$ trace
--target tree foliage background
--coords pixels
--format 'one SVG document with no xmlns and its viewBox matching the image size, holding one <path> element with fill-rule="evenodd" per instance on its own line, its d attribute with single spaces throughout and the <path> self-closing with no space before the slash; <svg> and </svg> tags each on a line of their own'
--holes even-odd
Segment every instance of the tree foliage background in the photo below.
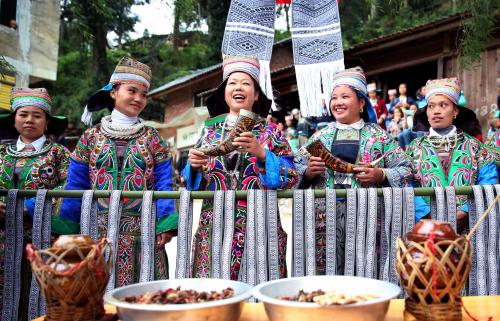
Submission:
<svg viewBox="0 0 500 321">
<path fill-rule="evenodd" d="M 129 55 L 151 66 L 153 70 L 153 78 L 151 88 L 155 88 L 169 81 L 188 74 L 194 70 L 207 67 L 220 62 L 220 49 L 230 0 L 163 0 L 164 5 L 171 7 L 174 13 L 173 34 L 166 36 L 151 35 L 146 31 L 141 39 L 132 40 L 129 35 L 138 19 L 130 10 L 132 5 L 142 5 L 150 0 L 61 0 L 61 27 L 57 81 L 39 84 L 48 88 L 53 98 L 55 107 L 58 113 L 68 116 L 71 122 L 80 126 L 79 119 L 87 98 L 93 92 L 106 85 L 114 66 L 121 56 Z M 339 5 L 343 40 L 346 47 L 383 35 L 432 21 L 436 19 L 467 10 L 473 16 L 465 27 L 466 38 L 462 44 L 467 64 L 477 60 L 490 31 L 495 27 L 495 15 L 500 8 L 500 0 L 342 0 Z M 151 103 L 142 116 L 148 119 L 163 120 L 163 111 L 158 104 Z M 290 37 L 290 27 L 287 23 L 287 29 L 276 32 L 275 42 Z M 276 15 L 289 17 L 290 11 L 289 6 L 277 7 Z M 107 37 L 110 32 L 114 32 L 115 40 L 113 44 L 108 43 Z M 203 24 L 208 27 L 208 33 L 201 32 Z"/>
</svg>

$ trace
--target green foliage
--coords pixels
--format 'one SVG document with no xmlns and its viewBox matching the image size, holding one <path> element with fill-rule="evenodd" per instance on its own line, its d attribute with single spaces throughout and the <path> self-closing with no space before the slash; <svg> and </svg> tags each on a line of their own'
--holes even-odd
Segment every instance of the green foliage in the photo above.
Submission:
<svg viewBox="0 0 500 321">
<path fill-rule="evenodd" d="M 199 28 L 202 18 L 200 10 L 201 9 L 198 3 L 198 0 L 174 0 L 174 34 L 178 34 L 181 32 L 190 30 L 193 28 Z"/>
<path fill-rule="evenodd" d="M 4 78 L 4 73 L 15 73 L 15 68 L 8 62 L 6 60 L 4 56 L 0 55 L 0 78 Z"/>
<path fill-rule="evenodd" d="M 292 32 L 288 31 L 275 30 L 274 42 L 278 42 L 283 40 L 288 39 L 291 37 L 291 33 Z"/>
<path fill-rule="evenodd" d="M 500 0 L 465 0 L 463 4 L 465 11 L 470 14 L 470 18 L 465 22 L 460 50 L 459 63 L 461 69 L 469 69 L 477 67 L 478 63 L 495 27 L 495 22 L 500 11 Z"/>
<path fill-rule="evenodd" d="M 453 13 L 452 9 L 442 3 L 444 1 L 432 0 L 416 0 L 412 1 L 404 0 L 352 0 L 350 1 L 342 1 L 339 7 L 341 18 L 341 24 L 344 47 L 349 47 L 358 43 L 363 42 L 381 36 L 430 22 Z"/>
</svg>

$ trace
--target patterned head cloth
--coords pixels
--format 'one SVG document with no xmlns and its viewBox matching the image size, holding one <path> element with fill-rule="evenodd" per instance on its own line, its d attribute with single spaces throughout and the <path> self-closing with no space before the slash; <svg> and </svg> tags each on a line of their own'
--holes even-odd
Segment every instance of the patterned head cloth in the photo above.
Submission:
<svg viewBox="0 0 500 321">
<path fill-rule="evenodd" d="M 49 135 L 59 135 L 63 133 L 68 123 L 67 118 L 63 116 L 56 116 L 52 115 L 52 100 L 46 88 L 34 88 L 36 89 L 18 87 L 14 87 L 11 92 L 10 100 L 11 106 L 11 114 L 0 114 L 0 137 L 5 139 L 12 138 L 12 139 L 16 138 L 20 135 L 14 127 L 16 111 L 23 107 L 32 106 L 42 109 L 47 115 L 49 124 L 45 133 Z"/>
<path fill-rule="evenodd" d="M 367 90 L 368 92 L 372 92 L 377 90 L 376 84 L 375 83 L 371 83 L 367 85 Z"/>
<path fill-rule="evenodd" d="M 230 75 L 235 72 L 243 72 L 247 74 L 253 78 L 259 84 L 260 70 L 260 66 L 259 62 L 256 58 L 248 57 L 244 57 L 226 56 L 223 61 L 223 81 L 227 80 Z"/>
<path fill-rule="evenodd" d="M 223 40 L 221 50 L 223 57 L 229 56 L 238 57 L 252 56 L 259 60 L 260 67 L 260 71 L 258 80 L 263 92 L 269 99 L 273 99 L 270 70 L 270 63 L 272 54 L 274 39 L 275 11 L 276 7 L 275 0 L 232 0 L 227 17 Z"/>
<path fill-rule="evenodd" d="M 52 100 L 48 92 L 45 88 L 36 88 L 34 89 L 18 87 L 14 87 L 11 92 L 11 108 L 13 113 L 19 108 L 27 106 L 34 106 L 43 109 L 46 113 L 50 115 L 51 113 Z"/>
<path fill-rule="evenodd" d="M 223 81 L 212 95 L 208 98 L 206 102 L 209 113 L 212 118 L 229 112 L 229 108 L 225 100 L 224 92 L 225 93 L 226 82 L 230 75 L 235 72 L 243 72 L 247 74 L 258 84 L 256 89 L 259 93 L 258 101 L 253 105 L 253 112 L 257 113 L 260 117 L 265 117 L 269 114 L 272 103 L 271 99 L 268 99 L 263 89 L 262 85 L 259 81 L 260 77 L 260 64 L 258 58 L 250 57 L 226 56 L 223 60 Z"/>
<path fill-rule="evenodd" d="M 456 78 L 447 78 L 441 79 L 429 80 L 426 84 L 426 98 L 427 102 L 433 96 L 437 94 L 443 95 L 450 99 L 455 105 L 459 105 L 460 94 L 461 90 L 461 86 L 459 80 Z"/>
<path fill-rule="evenodd" d="M 333 78 L 333 89 L 339 86 L 347 86 L 351 88 L 357 92 L 359 97 L 365 99 L 365 105 L 363 111 L 361 115 L 362 119 L 366 122 L 376 123 L 377 119 L 372 105 L 367 95 L 367 87 L 366 78 L 363 69 L 358 66 L 356 67 L 347 69 L 343 71 L 336 73 Z"/>
<path fill-rule="evenodd" d="M 396 96 L 397 94 L 397 90 L 395 89 L 389 89 L 388 91 L 388 95 L 392 95 Z"/>
<path fill-rule="evenodd" d="M 363 94 L 367 95 L 367 87 L 366 78 L 364 72 L 362 68 L 358 66 L 359 67 L 350 68 L 340 72 L 334 75 L 333 80 L 333 88 L 340 86 L 348 86 Z"/>
<path fill-rule="evenodd" d="M 334 74 L 345 69 L 343 48 L 338 5 L 336 0 L 293 0 L 291 7 L 291 29 L 294 64 L 299 96 L 301 115 L 305 117 L 323 117 L 323 105 L 320 93 L 325 95 L 328 102 L 334 87 L 332 81 Z"/>
<path fill-rule="evenodd" d="M 150 85 L 152 74 L 150 67 L 140 62 L 128 57 L 122 57 L 116 67 L 113 73 L 109 82 L 112 84 L 135 84 L 143 86 L 148 90 Z"/>
<path fill-rule="evenodd" d="M 465 96 L 461 96 L 460 81 L 456 78 L 446 78 L 442 79 L 429 80 L 426 84 L 426 101 L 428 102 L 431 97 L 435 95 L 443 95 L 449 99 L 455 105 L 460 107 L 458 114 L 453 121 L 453 123 L 457 128 L 462 130 L 471 135 L 475 134 L 469 130 L 474 127 L 476 122 L 478 121 L 475 112 L 465 106 L 466 103 Z M 427 106 L 420 108 L 414 116 L 414 120 L 413 131 L 429 131 L 430 125 L 426 112 L 427 110 Z"/>
<path fill-rule="evenodd" d="M 109 110 L 114 110 L 114 100 L 111 98 L 110 93 L 114 86 L 120 84 L 134 84 L 143 87 L 146 91 L 149 90 L 152 74 L 150 67 L 138 61 L 128 57 L 122 57 L 118 63 L 112 75 L 108 84 L 90 96 L 87 101 L 84 112 L 80 120 L 85 124 L 90 126 L 92 122 L 92 113 L 99 110 L 106 108 Z"/>
</svg>

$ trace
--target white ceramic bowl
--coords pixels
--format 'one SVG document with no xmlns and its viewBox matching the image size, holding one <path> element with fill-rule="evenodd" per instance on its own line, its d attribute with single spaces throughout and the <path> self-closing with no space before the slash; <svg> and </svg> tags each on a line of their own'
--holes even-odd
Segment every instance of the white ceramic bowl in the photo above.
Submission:
<svg viewBox="0 0 500 321">
<path fill-rule="evenodd" d="M 361 321 L 380 321 L 384 320 L 391 299 L 397 297 L 401 291 L 397 285 L 382 281 L 367 278 L 343 276 L 309 276 L 283 279 L 267 282 L 254 287 L 253 296 L 263 302 L 268 318 L 272 321 L 304 321 L 337 320 L 348 321 L 352 320 Z M 321 289 L 326 292 L 333 291 L 356 294 L 376 294 L 378 298 L 359 303 L 339 306 L 321 306 L 315 303 L 304 303 L 277 299 L 281 296 L 296 296 L 300 290 L 311 292 Z"/>
<path fill-rule="evenodd" d="M 235 321 L 239 319 L 243 308 L 244 302 L 251 296 L 252 288 L 250 285 L 240 282 L 220 279 L 174 279 L 170 280 L 166 280 L 141 283 L 118 288 L 105 295 L 104 300 L 108 304 L 116 306 L 121 321 L 158 321 L 163 320 L 216 321 Z M 122 301 L 121 298 L 140 295 L 149 292 L 153 292 L 170 288 L 176 288 L 180 286 L 182 290 L 211 291 L 221 291 L 228 287 L 234 288 L 234 296 L 230 298 L 202 303 L 184 304 L 168 304 L 164 305 L 156 304 L 135 304 Z"/>
</svg>

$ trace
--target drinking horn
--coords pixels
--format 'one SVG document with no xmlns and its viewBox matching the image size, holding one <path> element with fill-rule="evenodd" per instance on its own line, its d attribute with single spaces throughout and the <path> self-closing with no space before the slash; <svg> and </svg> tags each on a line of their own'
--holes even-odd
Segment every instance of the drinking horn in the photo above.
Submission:
<svg viewBox="0 0 500 321">
<path fill-rule="evenodd" d="M 329 151 L 327 149 L 320 140 L 316 140 L 306 147 L 306 148 L 310 155 L 321 158 L 327 167 L 335 171 L 345 173 L 353 173 L 354 164 L 349 163 L 344 161 L 335 156 Z"/>
<path fill-rule="evenodd" d="M 241 109 L 237 118 L 235 127 L 230 131 L 226 139 L 221 143 L 215 146 L 210 147 L 206 148 L 198 148 L 198 150 L 202 152 L 208 156 L 222 156 L 227 154 L 235 150 L 238 146 L 233 145 L 233 140 L 238 137 L 244 132 L 252 131 L 259 117 L 258 115 L 250 111 L 245 110 Z"/>
</svg>

